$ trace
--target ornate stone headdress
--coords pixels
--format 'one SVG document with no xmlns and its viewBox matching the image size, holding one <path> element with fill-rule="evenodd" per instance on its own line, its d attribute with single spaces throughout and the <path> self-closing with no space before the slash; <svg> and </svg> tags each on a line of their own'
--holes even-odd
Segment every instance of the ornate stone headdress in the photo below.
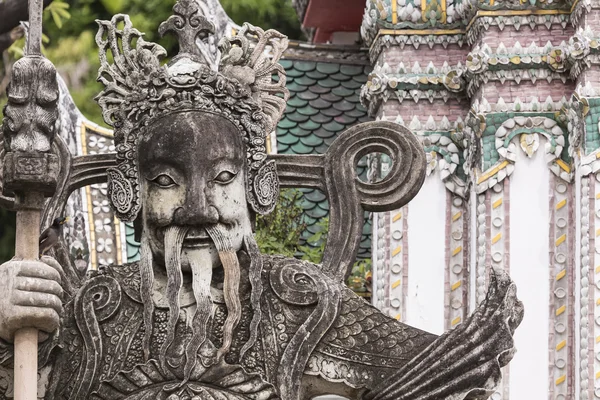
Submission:
<svg viewBox="0 0 600 400">
<path fill-rule="evenodd" d="M 285 72 L 277 62 L 288 45 L 287 37 L 274 30 L 265 31 L 246 23 L 234 38 L 222 38 L 219 44 L 221 55 L 218 71 L 212 70 L 196 43 L 214 33 L 214 26 L 204 15 L 195 0 L 179 0 L 173 8 L 174 14 L 159 26 L 159 34 L 173 32 L 179 37 L 180 52 L 167 64 L 161 66 L 161 60 L 167 55 L 163 46 L 143 40 L 143 34 L 133 28 L 128 15 L 116 14 L 111 21 L 97 21 L 100 27 L 96 40 L 100 50 L 100 66 L 98 79 L 106 87 L 96 98 L 102 109 L 105 122 L 114 127 L 118 166 L 108 170 L 108 191 L 111 202 L 119 218 L 125 221 L 134 221 L 140 209 L 140 202 L 137 163 L 137 142 L 149 123 L 170 114 L 195 110 L 221 115 L 237 126 L 242 134 L 247 153 L 247 198 L 254 211 L 262 214 L 270 212 L 277 201 L 279 185 L 274 161 L 267 161 L 266 146 L 267 136 L 275 127 L 285 107 L 289 94 L 285 86 Z"/>
</svg>

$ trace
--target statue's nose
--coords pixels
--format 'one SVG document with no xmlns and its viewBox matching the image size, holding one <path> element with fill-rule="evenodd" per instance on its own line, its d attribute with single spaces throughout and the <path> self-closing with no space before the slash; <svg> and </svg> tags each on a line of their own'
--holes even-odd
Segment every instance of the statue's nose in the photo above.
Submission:
<svg viewBox="0 0 600 400">
<path fill-rule="evenodd" d="M 178 209 L 175 215 L 175 222 L 180 225 L 203 225 L 214 224 L 218 222 L 219 216 L 216 207 L 209 203 L 203 185 L 193 185 L 193 187 L 189 188 L 186 195 L 186 200 L 184 205 Z"/>
</svg>

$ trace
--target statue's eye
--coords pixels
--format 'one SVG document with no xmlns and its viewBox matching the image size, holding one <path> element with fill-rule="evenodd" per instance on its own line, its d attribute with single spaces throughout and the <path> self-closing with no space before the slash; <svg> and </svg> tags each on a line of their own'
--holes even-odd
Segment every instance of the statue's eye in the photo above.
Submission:
<svg viewBox="0 0 600 400">
<path fill-rule="evenodd" d="M 221 184 L 226 184 L 231 182 L 236 176 L 237 175 L 233 173 L 228 171 L 222 171 L 215 179 L 215 181 Z"/>
<path fill-rule="evenodd" d="M 176 184 L 174 180 L 169 176 L 164 174 L 162 174 L 158 176 L 152 181 L 161 187 L 166 188 L 173 186 Z"/>
</svg>

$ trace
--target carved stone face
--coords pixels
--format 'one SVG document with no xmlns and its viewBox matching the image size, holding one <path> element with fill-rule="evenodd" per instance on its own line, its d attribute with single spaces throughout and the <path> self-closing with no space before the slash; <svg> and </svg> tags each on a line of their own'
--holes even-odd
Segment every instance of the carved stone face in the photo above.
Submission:
<svg viewBox="0 0 600 400">
<path fill-rule="evenodd" d="M 138 156 L 142 198 L 144 233 L 148 237 L 154 260 L 164 264 L 164 230 L 171 225 L 185 226 L 190 228 L 183 244 L 182 269 L 189 270 L 189 264 L 186 259 L 191 253 L 205 260 L 210 259 L 214 267 L 219 265 L 217 249 L 204 227 L 217 224 L 229 235 L 235 251 L 241 248 L 244 235 L 251 232 L 250 216 L 245 197 L 245 163 L 246 157 L 240 133 L 234 125 L 222 117 L 204 112 L 186 112 L 169 116 L 149 125 L 140 140 Z"/>
</svg>

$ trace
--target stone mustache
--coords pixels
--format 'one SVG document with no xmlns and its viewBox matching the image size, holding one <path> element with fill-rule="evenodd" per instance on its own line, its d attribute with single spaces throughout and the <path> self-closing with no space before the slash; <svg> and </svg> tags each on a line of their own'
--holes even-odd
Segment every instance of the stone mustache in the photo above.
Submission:
<svg viewBox="0 0 600 400">
<path fill-rule="evenodd" d="M 104 267 L 80 281 L 71 279 L 73 266 L 45 256 L 38 262 L 12 261 L 0 266 L 0 357 L 0 377 L 10 376 L 13 332 L 31 324 L 49 334 L 40 347 L 39 396 L 45 399 L 207 399 L 300 400 L 323 394 L 338 394 L 348 398 L 369 400 L 488 399 L 500 382 L 501 371 L 514 355 L 512 335 L 524 316 L 514 285 L 503 271 L 492 271 L 487 298 L 462 325 L 438 337 L 401 323 L 372 307 L 342 284 L 356 254 L 363 212 L 400 208 L 416 195 L 425 177 L 424 152 L 407 128 L 382 121 L 358 125 L 341 135 L 324 156 L 267 156 L 266 141 L 284 110 L 287 97 L 284 70 L 277 63 L 288 42 L 284 35 L 245 24 L 235 37 L 220 41 L 221 56 L 218 70 L 213 70 L 195 43 L 213 34 L 215 28 L 193 0 L 179 0 L 173 14 L 158 30 L 177 34 L 181 50 L 168 64 L 160 64 L 167 52 L 157 44 L 146 42 L 124 14 L 99 23 L 100 79 L 105 88 L 97 98 L 106 122 L 115 128 L 116 157 L 112 159 L 90 158 L 67 175 L 65 159 L 61 168 L 68 188 L 89 184 L 103 167 L 110 200 L 120 220 L 134 221 L 141 238 L 141 260 L 137 263 Z M 252 232 L 255 216 L 273 211 L 281 185 L 320 188 L 327 193 L 331 206 L 330 234 L 322 265 L 260 253 Z M 389 154 L 394 164 L 386 180 L 370 184 L 355 179 L 354 164 L 369 152 Z M 8 387 L 0 399 L 12 397 Z M 60 211 L 60 200 L 50 205 Z"/>
</svg>

